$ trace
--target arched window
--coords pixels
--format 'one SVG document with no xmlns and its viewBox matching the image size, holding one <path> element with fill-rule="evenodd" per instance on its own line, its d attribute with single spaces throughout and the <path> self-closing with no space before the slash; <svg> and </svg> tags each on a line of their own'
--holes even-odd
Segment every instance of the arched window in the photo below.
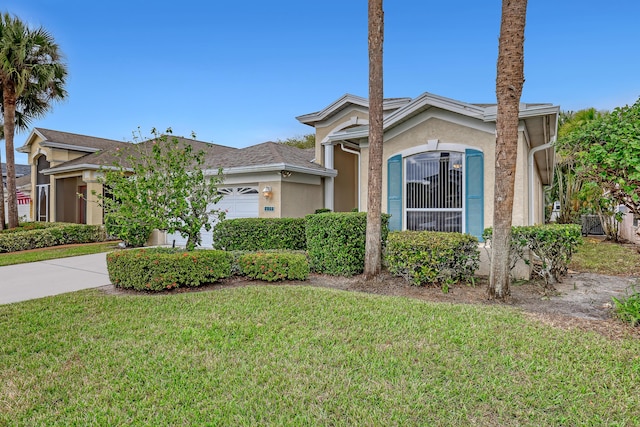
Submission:
<svg viewBox="0 0 640 427">
<path fill-rule="evenodd" d="M 463 232 L 463 153 L 455 152 L 441 152 L 437 151 L 417 154 L 405 158 L 406 230 L 421 230 L 455 232 Z"/>
</svg>

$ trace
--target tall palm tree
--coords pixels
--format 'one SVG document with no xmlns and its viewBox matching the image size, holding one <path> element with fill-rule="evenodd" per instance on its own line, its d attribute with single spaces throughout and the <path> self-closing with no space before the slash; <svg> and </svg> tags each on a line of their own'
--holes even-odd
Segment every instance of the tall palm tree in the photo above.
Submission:
<svg viewBox="0 0 640 427">
<path fill-rule="evenodd" d="M 14 138 L 16 126 L 20 129 L 21 120 L 41 115 L 49 109 L 52 101 L 63 99 L 67 95 L 64 87 L 68 70 L 62 59 L 62 53 L 51 35 L 42 27 L 31 29 L 15 16 L 5 13 L 0 18 L 0 88 L 2 92 L 2 102 L 3 124 L 5 139 L 7 170 L 8 212 L 8 228 L 17 228 L 18 222 L 15 176 Z M 22 109 L 26 105 L 33 105 L 35 116 L 28 114 Z"/>
<path fill-rule="evenodd" d="M 39 117 L 45 113 L 47 109 L 47 105 L 44 99 L 42 99 L 33 91 L 34 87 L 30 87 L 22 97 L 17 101 L 15 116 L 15 129 L 22 131 L 29 129 L 32 119 Z M 5 229 L 5 204 L 4 185 L 0 185 L 0 230 Z M 0 141 L 4 140 L 4 128 L 3 121 L 0 117 Z M 0 105 L 0 111 L 4 111 L 2 103 Z"/>
<path fill-rule="evenodd" d="M 368 0 L 368 38 L 369 60 L 369 151 L 367 216 L 364 276 L 370 278 L 378 274 L 381 269 L 381 214 L 383 130 L 383 47 L 384 23 L 383 0 Z"/>
<path fill-rule="evenodd" d="M 517 152 L 519 113 L 519 105 L 524 83 L 524 35 L 526 16 L 527 0 L 503 0 L 497 69 L 496 88 L 497 102 L 495 172 L 493 228 L 492 245 L 492 258 L 488 293 L 490 298 L 505 299 L 510 295 L 510 251 L 512 216 Z"/>
</svg>

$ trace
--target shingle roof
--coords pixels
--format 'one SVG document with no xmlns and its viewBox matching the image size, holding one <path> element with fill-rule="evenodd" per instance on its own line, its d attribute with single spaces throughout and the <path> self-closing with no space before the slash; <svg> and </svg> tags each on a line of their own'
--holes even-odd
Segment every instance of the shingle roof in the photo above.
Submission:
<svg viewBox="0 0 640 427">
<path fill-rule="evenodd" d="M 34 130 L 43 136 L 47 142 L 51 142 L 87 148 L 103 150 L 121 146 L 129 143 L 114 140 L 66 132 L 40 128 L 34 128 Z"/>
<path fill-rule="evenodd" d="M 17 178 L 16 179 L 16 187 L 21 187 L 29 185 L 31 182 L 31 175 L 30 173 Z"/>
<path fill-rule="evenodd" d="M 267 142 L 240 149 L 232 153 L 227 153 L 221 156 L 207 156 L 205 166 L 209 168 L 227 168 L 250 167 L 270 165 L 289 165 L 315 169 L 319 171 L 326 170 L 325 168 L 315 163 L 312 163 L 315 153 L 315 149 L 302 149 L 275 142 Z"/>
<path fill-rule="evenodd" d="M 16 164 L 15 165 L 15 171 L 16 177 L 18 177 L 30 174 L 30 165 Z M 6 163 L 1 163 L 1 168 L 3 178 L 5 175 L 6 177 Z"/>
</svg>

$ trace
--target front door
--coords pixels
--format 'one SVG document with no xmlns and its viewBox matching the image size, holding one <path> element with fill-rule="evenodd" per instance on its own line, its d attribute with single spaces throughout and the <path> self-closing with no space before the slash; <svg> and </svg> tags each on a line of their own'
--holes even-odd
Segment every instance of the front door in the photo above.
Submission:
<svg viewBox="0 0 640 427">
<path fill-rule="evenodd" d="M 77 212 L 78 223 L 82 224 L 86 224 L 86 209 L 87 189 L 87 185 L 79 185 L 78 188 L 78 214 Z"/>
</svg>

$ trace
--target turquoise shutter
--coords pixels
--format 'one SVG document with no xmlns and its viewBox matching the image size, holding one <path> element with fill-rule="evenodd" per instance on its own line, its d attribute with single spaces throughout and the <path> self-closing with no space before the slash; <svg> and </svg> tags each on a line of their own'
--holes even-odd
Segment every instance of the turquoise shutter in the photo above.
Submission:
<svg viewBox="0 0 640 427">
<path fill-rule="evenodd" d="M 402 230 L 402 183 L 403 179 L 402 174 L 402 155 L 397 155 L 388 159 L 387 166 L 388 189 L 387 192 L 387 210 L 391 217 L 389 221 L 389 229 L 392 231 L 397 231 Z"/>
<path fill-rule="evenodd" d="M 466 233 L 476 236 L 481 241 L 484 228 L 484 199 L 483 195 L 484 187 L 484 167 L 483 152 L 476 150 L 468 149 L 465 151 L 466 159 L 466 177 L 465 181 L 466 195 L 465 215 Z"/>
</svg>

